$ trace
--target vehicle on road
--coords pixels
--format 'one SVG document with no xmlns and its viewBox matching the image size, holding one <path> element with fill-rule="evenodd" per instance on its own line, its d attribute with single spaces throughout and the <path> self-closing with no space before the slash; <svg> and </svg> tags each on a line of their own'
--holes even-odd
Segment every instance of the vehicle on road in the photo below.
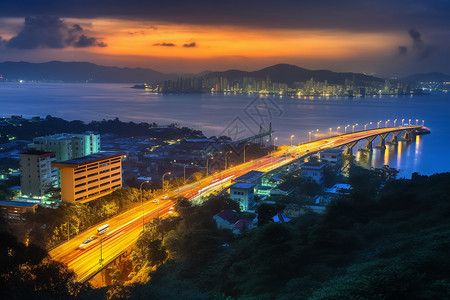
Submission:
<svg viewBox="0 0 450 300">
<path fill-rule="evenodd" d="M 91 245 L 90 243 L 98 238 L 97 236 L 93 235 L 92 235 L 81 244 L 80 245 L 78 248 L 84 249 Z"/>
<path fill-rule="evenodd" d="M 100 235 L 106 233 L 109 228 L 109 224 L 106 224 L 102 226 L 97 229 L 97 233 Z"/>
</svg>

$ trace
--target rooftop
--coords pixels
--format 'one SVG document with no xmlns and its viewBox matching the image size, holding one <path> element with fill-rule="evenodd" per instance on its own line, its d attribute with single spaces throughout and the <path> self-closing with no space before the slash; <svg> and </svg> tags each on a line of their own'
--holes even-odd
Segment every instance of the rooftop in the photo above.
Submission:
<svg viewBox="0 0 450 300">
<path fill-rule="evenodd" d="M 343 151 L 343 149 L 325 149 L 327 150 L 323 150 L 318 153 L 325 154 L 341 154 Z"/>
<path fill-rule="evenodd" d="M 1 200 L 0 202 L 0 206 L 5 206 L 22 207 L 31 207 L 29 208 L 39 205 L 36 203 L 23 202 L 17 201 L 13 201 Z"/>
<path fill-rule="evenodd" d="M 256 171 L 252 170 L 234 179 L 235 182 L 244 182 L 251 183 L 255 181 L 261 177 L 264 173 L 265 172 Z"/>
<path fill-rule="evenodd" d="M 232 210 L 228 209 L 224 210 L 223 210 L 215 215 L 214 217 L 219 217 L 222 219 L 234 224 L 239 218 L 238 217 L 236 212 Z"/>
<path fill-rule="evenodd" d="M 60 133 L 56 134 L 53 135 L 37 137 L 34 139 L 45 139 L 60 140 L 73 139 L 71 138 L 78 137 L 93 134 L 95 134 L 92 132 L 86 132 L 82 134 Z"/>
<path fill-rule="evenodd" d="M 56 152 L 51 152 L 39 150 L 32 149 L 28 149 L 27 151 L 21 153 L 21 155 L 38 155 L 42 158 L 54 155 L 56 155 Z"/>
<path fill-rule="evenodd" d="M 78 166 L 106 159 L 125 155 L 125 153 L 120 153 L 112 151 L 102 151 L 97 153 L 96 153 L 86 156 L 73 159 L 64 161 L 60 161 L 52 163 L 52 167 L 78 167 Z"/>
<path fill-rule="evenodd" d="M 246 190 L 251 189 L 255 187 L 255 184 L 244 182 L 238 182 L 230 186 L 230 188 L 237 189 L 244 189 Z"/>
<path fill-rule="evenodd" d="M 325 167 L 326 164 L 321 162 L 306 162 L 301 165 L 301 169 L 310 169 L 319 170 Z"/>
</svg>

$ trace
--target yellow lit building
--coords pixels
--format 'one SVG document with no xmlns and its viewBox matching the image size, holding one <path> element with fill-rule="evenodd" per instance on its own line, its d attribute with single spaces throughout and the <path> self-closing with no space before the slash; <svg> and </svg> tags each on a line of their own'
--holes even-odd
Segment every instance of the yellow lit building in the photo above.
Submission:
<svg viewBox="0 0 450 300">
<path fill-rule="evenodd" d="M 87 156 L 65 161 L 53 162 L 52 167 L 60 168 L 61 174 L 61 197 L 63 201 L 70 202 L 85 203 L 110 193 L 122 187 L 122 160 L 124 153 L 104 152 L 99 152 Z"/>
</svg>

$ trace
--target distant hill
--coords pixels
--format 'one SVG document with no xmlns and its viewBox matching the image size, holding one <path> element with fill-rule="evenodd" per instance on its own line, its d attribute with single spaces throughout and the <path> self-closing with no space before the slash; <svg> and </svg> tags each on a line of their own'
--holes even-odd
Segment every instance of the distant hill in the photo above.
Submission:
<svg viewBox="0 0 450 300">
<path fill-rule="evenodd" d="M 208 73 L 205 77 L 210 78 L 223 76 L 231 80 L 239 80 L 245 77 L 252 77 L 260 79 L 263 79 L 269 76 L 272 82 L 282 82 L 288 84 L 295 82 L 304 82 L 312 78 L 316 81 L 324 82 L 325 80 L 329 83 L 336 84 L 344 84 L 346 79 L 354 80 L 356 84 L 372 81 L 379 82 L 383 82 L 383 79 L 358 73 L 354 73 L 348 72 L 344 73 L 340 73 L 327 70 L 311 70 L 288 64 L 279 64 L 259 70 L 251 72 L 236 70 L 230 70 L 222 72 L 214 72 Z"/>
<path fill-rule="evenodd" d="M 110 83 L 149 83 L 160 82 L 167 79 L 174 79 L 178 76 L 174 74 L 166 74 L 155 71 L 151 69 L 135 68 L 126 68 L 103 66 L 85 62 L 68 62 L 53 61 L 42 63 L 16 62 L 6 62 L 0 63 L 0 74 L 4 79 L 11 80 L 42 81 L 77 82 Z"/>
<path fill-rule="evenodd" d="M 449 75 L 442 73 L 436 72 L 433 72 L 429 73 L 423 73 L 411 75 L 402 79 L 404 81 L 425 82 L 441 82 L 450 81 L 450 75 Z"/>
</svg>

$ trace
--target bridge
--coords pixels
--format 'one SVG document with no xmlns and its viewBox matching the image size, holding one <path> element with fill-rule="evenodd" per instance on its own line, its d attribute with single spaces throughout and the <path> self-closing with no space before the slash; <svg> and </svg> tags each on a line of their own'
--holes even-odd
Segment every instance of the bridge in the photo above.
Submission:
<svg viewBox="0 0 450 300">
<path fill-rule="evenodd" d="M 417 132 L 427 130 L 422 126 L 407 126 L 403 127 L 394 127 L 380 128 L 339 135 L 301 144 L 276 151 L 271 154 L 213 174 L 196 182 L 185 185 L 160 196 L 156 204 L 150 198 L 143 202 L 141 206 L 131 209 L 104 222 L 109 224 L 110 230 L 102 238 L 91 242 L 89 247 L 83 250 L 77 247 L 90 236 L 95 234 L 97 226 L 91 228 L 53 249 L 49 253 L 53 259 L 66 263 L 77 275 L 79 281 L 84 282 L 91 278 L 124 252 L 134 245 L 143 229 L 143 224 L 148 222 L 157 217 L 170 215 L 174 203 L 171 199 L 181 196 L 191 199 L 215 189 L 224 188 L 230 185 L 232 179 L 252 170 L 257 170 L 265 172 L 269 172 L 293 162 L 300 158 L 324 149 L 346 147 L 346 154 L 351 154 L 353 149 L 357 142 L 367 140 L 366 150 L 370 151 L 374 140 L 379 136 L 380 140 L 379 147 L 383 148 L 387 142 L 392 143 L 398 142 L 398 136 L 403 132 L 402 140 L 410 140 Z M 391 139 L 387 141 L 389 135 L 393 135 Z"/>
</svg>

